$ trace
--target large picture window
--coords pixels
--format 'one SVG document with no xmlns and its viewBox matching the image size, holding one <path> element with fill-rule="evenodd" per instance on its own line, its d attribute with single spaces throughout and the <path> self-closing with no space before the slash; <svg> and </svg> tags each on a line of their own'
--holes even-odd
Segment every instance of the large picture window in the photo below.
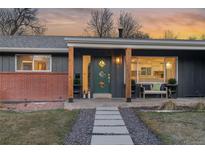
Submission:
<svg viewBox="0 0 205 154">
<path fill-rule="evenodd" d="M 175 78 L 176 80 L 176 57 L 132 57 L 131 68 L 131 79 L 137 81 L 137 83 L 158 82 L 163 83 L 168 81 L 171 78 Z"/>
<path fill-rule="evenodd" d="M 16 55 L 16 71 L 28 71 L 45 72 L 50 72 L 51 70 L 51 56 L 49 55 Z"/>
</svg>

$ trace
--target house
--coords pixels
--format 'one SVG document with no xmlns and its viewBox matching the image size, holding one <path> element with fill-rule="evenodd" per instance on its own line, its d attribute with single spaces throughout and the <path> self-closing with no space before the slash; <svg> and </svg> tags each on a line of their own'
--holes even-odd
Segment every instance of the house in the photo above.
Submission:
<svg viewBox="0 0 205 154">
<path fill-rule="evenodd" d="M 81 98 L 89 95 L 93 98 L 103 97 L 116 98 L 126 98 L 127 101 L 131 101 L 131 81 L 134 80 L 136 84 L 145 83 L 166 83 L 171 78 L 177 79 L 177 93 L 178 97 L 188 97 L 205 96 L 205 41 L 175 40 L 143 40 L 115 38 L 99 38 L 77 37 L 53 36 L 0 36 L 0 100 L 7 101 L 61 101 L 68 100 L 72 102 L 74 97 Z M 139 97 L 138 93 L 135 97 Z"/>
</svg>

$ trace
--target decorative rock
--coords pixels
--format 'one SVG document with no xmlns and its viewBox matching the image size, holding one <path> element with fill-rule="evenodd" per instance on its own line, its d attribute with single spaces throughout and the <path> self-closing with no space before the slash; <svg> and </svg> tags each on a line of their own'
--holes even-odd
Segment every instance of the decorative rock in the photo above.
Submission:
<svg viewBox="0 0 205 154">
<path fill-rule="evenodd" d="M 139 144 L 144 145 L 149 144 L 147 145 L 155 144 L 153 145 L 160 144 L 161 144 L 161 142 L 157 137 L 156 135 L 152 133 L 138 117 L 134 111 L 130 108 L 121 108 L 120 111 L 121 114 L 127 127 L 127 128 L 134 143 L 135 144 Z"/>
<path fill-rule="evenodd" d="M 91 143 L 91 136 L 93 128 L 94 121 L 95 115 L 95 110 L 93 109 L 83 109 L 85 110 L 81 110 L 79 116 L 74 125 L 70 134 L 67 135 L 65 139 L 65 144 L 69 144 L 88 145 Z"/>
</svg>

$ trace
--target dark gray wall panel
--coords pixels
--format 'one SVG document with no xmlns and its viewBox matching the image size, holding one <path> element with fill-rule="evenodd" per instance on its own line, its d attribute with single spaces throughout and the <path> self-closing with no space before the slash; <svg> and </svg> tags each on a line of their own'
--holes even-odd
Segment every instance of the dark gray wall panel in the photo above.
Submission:
<svg viewBox="0 0 205 154">
<path fill-rule="evenodd" d="M 0 56 L 0 72 L 14 72 L 15 70 L 15 55 L 13 54 L 9 54 L 1 53 Z"/>
<path fill-rule="evenodd" d="M 68 72 L 68 55 L 66 54 L 53 54 L 52 57 L 52 71 L 55 72 Z"/>
<path fill-rule="evenodd" d="M 118 55 L 123 56 L 120 54 L 114 53 L 112 57 L 112 61 L 111 78 L 111 86 L 112 96 L 115 97 L 124 97 L 125 93 L 124 88 L 125 88 L 124 85 L 124 66 L 123 62 L 124 60 L 123 58 L 125 57 L 122 57 L 122 62 L 121 64 L 117 64 L 116 65 L 115 60 Z"/>
<path fill-rule="evenodd" d="M 3 67 L 2 63 L 3 59 L 2 61 L 2 55 L 0 55 L 0 72 L 2 72 L 2 67 Z"/>
</svg>

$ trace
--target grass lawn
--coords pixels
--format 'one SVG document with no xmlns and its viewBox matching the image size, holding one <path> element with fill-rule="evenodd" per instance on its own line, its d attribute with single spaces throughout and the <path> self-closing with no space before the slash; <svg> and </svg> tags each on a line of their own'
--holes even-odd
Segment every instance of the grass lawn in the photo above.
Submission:
<svg viewBox="0 0 205 154">
<path fill-rule="evenodd" d="M 0 111 L 0 144 L 55 144 L 63 144 L 65 137 L 66 134 L 70 131 L 79 111 L 55 110 L 52 110 L 48 111 L 40 111 L 25 113 L 21 113 L 4 111 Z"/>
<path fill-rule="evenodd" d="M 166 113 L 146 112 L 137 112 L 137 114 L 154 133 L 157 134 L 164 144 L 205 144 L 205 112 L 193 112 L 173 113 Z"/>
</svg>

